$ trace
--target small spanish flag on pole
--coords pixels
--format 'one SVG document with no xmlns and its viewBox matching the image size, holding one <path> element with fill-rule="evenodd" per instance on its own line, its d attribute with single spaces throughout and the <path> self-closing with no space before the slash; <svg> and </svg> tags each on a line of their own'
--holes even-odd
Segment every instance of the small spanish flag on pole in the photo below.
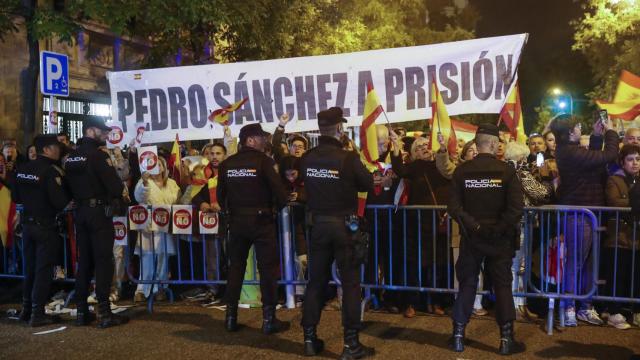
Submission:
<svg viewBox="0 0 640 360">
<path fill-rule="evenodd" d="M 375 122 L 381 113 L 383 113 L 383 109 L 372 83 L 367 83 L 367 95 L 364 106 L 363 118 L 360 130 L 361 160 L 367 169 L 371 172 L 379 170 L 377 162 L 379 157 L 377 131 Z M 364 216 L 367 196 L 367 192 L 358 192 L 358 216 Z"/>
<path fill-rule="evenodd" d="M 523 117 L 519 92 L 519 85 L 517 79 L 515 84 L 512 88 L 506 101 L 501 110 L 498 125 L 502 122 L 506 125 L 510 132 L 512 138 L 517 142 L 521 144 L 526 144 L 527 137 L 524 131 Z"/>
<path fill-rule="evenodd" d="M 181 157 L 180 150 L 179 137 L 177 133 L 175 138 L 168 162 L 168 170 L 171 175 L 171 177 L 175 180 L 178 185 L 181 185 Z"/>
<path fill-rule="evenodd" d="M 447 111 L 441 95 L 437 87 L 436 81 L 434 80 L 431 86 L 431 97 L 432 121 L 432 128 L 430 146 L 433 151 L 439 150 L 440 146 L 437 138 L 438 134 L 442 134 L 447 144 L 447 149 L 451 155 L 457 151 L 457 140 L 454 128 Z"/>
<path fill-rule="evenodd" d="M 207 120 L 218 123 L 222 125 L 230 125 L 229 114 L 237 110 L 249 100 L 246 97 L 239 101 L 224 108 L 216 110 L 210 113 Z"/>
</svg>

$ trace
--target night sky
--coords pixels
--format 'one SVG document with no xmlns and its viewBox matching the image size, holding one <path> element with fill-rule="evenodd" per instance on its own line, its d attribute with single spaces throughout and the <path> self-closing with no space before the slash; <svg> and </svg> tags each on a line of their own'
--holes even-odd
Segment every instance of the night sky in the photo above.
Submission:
<svg viewBox="0 0 640 360">
<path fill-rule="evenodd" d="M 525 115 L 525 126 L 527 130 L 536 119 L 534 107 L 539 105 L 542 98 L 550 88 L 557 86 L 571 92 L 574 98 L 585 98 L 584 94 L 592 88 L 591 72 L 582 53 L 571 50 L 574 30 L 569 21 L 580 18 L 583 11 L 579 3 L 569 0 L 476 0 L 471 2 L 480 12 L 481 18 L 477 26 L 476 34 L 478 38 L 529 32 L 529 38 L 523 52 L 519 72 L 522 99 Z M 581 111 L 585 103 L 575 103 L 576 111 Z"/>
</svg>

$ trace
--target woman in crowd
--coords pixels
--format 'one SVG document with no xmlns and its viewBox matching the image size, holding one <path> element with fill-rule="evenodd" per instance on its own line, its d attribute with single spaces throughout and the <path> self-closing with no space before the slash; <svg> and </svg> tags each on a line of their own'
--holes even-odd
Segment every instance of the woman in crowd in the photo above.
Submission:
<svg viewBox="0 0 640 360">
<path fill-rule="evenodd" d="M 136 252 L 140 255 L 141 270 L 140 275 L 141 280 L 168 280 L 168 257 L 175 254 L 175 244 L 171 234 L 151 231 L 140 231 L 136 248 Z M 161 205 L 169 206 L 177 203 L 180 196 L 180 190 L 176 182 L 168 177 L 166 162 L 163 158 L 158 157 L 159 175 L 151 175 L 147 172 L 143 173 L 135 189 L 135 198 L 141 204 L 154 206 Z M 134 297 L 134 301 L 143 301 L 151 295 L 152 285 L 148 284 L 139 284 Z M 163 289 L 168 286 L 152 286 L 156 296 L 156 300 L 161 301 L 167 299 Z"/>
<path fill-rule="evenodd" d="M 36 159 L 37 157 L 37 155 L 35 145 L 32 144 L 27 147 L 27 156 L 29 161 L 32 161 Z"/>
<path fill-rule="evenodd" d="M 441 212 L 435 211 L 408 212 L 406 253 L 407 257 L 407 285 L 412 286 L 435 287 L 447 287 L 448 270 L 447 263 L 447 258 L 448 247 L 446 233 L 447 220 Z M 412 162 L 404 165 L 401 153 L 402 145 L 400 139 L 395 133 L 391 132 L 390 136 L 393 143 L 392 167 L 398 176 L 407 180 L 409 185 L 408 205 L 442 205 L 447 203 L 450 181 L 439 172 L 436 166 L 433 153 L 429 148 L 429 139 L 421 137 L 416 139 L 411 146 L 411 154 Z M 431 301 L 427 307 L 428 311 L 440 315 L 444 314 L 445 297 L 439 294 L 431 295 Z M 407 293 L 405 316 L 410 317 L 416 316 L 414 308 L 418 302 L 418 293 Z M 418 264 L 418 249 L 421 245 L 423 264 Z M 420 280 L 418 272 L 420 268 L 425 276 Z M 418 230 L 420 233 L 421 243 L 419 244 Z M 421 222 L 417 223 L 420 215 Z M 436 273 L 433 273 L 434 265 Z"/>
<path fill-rule="evenodd" d="M 544 155 L 545 159 L 551 159 L 555 158 L 556 144 L 554 133 L 548 130 L 543 135 L 544 140 L 546 145 L 546 150 Z"/>
<path fill-rule="evenodd" d="M 552 189 L 551 184 L 539 182 L 528 169 L 527 158 L 530 153 L 530 149 L 526 145 L 515 142 L 511 142 L 507 144 L 505 152 L 505 159 L 516 169 L 516 173 L 521 183 L 524 196 L 524 202 L 525 206 L 537 206 L 549 203 L 551 199 Z M 513 282 L 512 289 L 513 293 L 521 293 L 526 292 L 523 279 L 525 266 L 524 222 L 522 222 L 519 237 L 520 237 L 519 248 L 516 252 L 513 262 L 512 269 Z M 526 305 L 526 297 L 514 297 L 514 303 L 518 318 L 523 319 L 533 320 L 537 319 L 537 315 L 531 312 Z"/>
<path fill-rule="evenodd" d="M 619 218 L 612 217 L 607 224 L 607 236 L 602 248 L 601 264 L 606 280 L 606 296 L 631 297 L 636 298 L 640 297 L 640 273 L 638 269 L 640 265 L 640 245 L 634 235 L 634 220 L 630 213 L 621 213 Z M 640 147 L 636 145 L 624 145 L 620 151 L 618 161 L 621 168 L 608 178 L 606 186 L 606 192 L 607 206 L 616 207 L 629 207 L 629 190 L 640 181 Z M 618 329 L 627 329 L 631 327 L 626 318 L 622 313 L 622 303 L 610 302 L 608 306 L 609 315 L 607 319 L 608 324 Z M 640 308 L 636 305 L 629 304 L 632 309 L 632 321 L 635 325 L 640 326 Z"/>
</svg>

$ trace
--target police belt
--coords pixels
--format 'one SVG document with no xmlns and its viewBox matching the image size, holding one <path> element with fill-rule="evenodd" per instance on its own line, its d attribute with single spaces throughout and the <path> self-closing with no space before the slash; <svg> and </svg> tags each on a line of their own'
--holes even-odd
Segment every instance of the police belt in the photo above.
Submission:
<svg viewBox="0 0 640 360">
<path fill-rule="evenodd" d="M 23 218 L 23 223 L 29 225 L 34 225 L 46 227 L 52 227 L 56 226 L 56 224 L 55 217 L 51 218 L 45 217 L 27 216 Z"/>
<path fill-rule="evenodd" d="M 273 213 L 272 209 L 268 208 L 238 208 L 236 209 L 232 209 L 230 213 L 232 217 L 233 216 L 271 216 Z"/>
<path fill-rule="evenodd" d="M 92 198 L 88 199 L 78 200 L 78 206 L 83 206 L 93 208 L 100 206 L 107 205 L 108 203 L 107 201 L 103 199 Z"/>
</svg>

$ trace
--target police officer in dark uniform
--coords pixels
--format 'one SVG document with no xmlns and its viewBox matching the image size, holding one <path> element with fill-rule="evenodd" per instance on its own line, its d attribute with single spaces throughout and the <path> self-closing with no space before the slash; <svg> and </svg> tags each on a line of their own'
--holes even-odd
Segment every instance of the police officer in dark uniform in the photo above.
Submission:
<svg viewBox="0 0 640 360">
<path fill-rule="evenodd" d="M 83 137 L 79 141 L 79 146 L 69 154 L 64 164 L 74 201 L 77 207 L 75 214 L 75 223 L 77 242 L 79 253 L 79 268 L 76 280 L 77 325 L 89 325 L 96 317 L 89 311 L 87 301 L 92 276 L 95 272 L 95 290 L 98 303 L 97 319 L 99 329 L 126 323 L 128 318 L 111 312 L 109 299 L 110 289 L 114 268 L 113 255 L 114 231 L 112 219 L 114 210 L 122 207 L 123 185 L 109 156 L 101 147 L 105 147 L 105 142 L 111 129 L 98 119 L 88 119 L 83 124 Z"/>
<path fill-rule="evenodd" d="M 344 329 L 344 347 L 341 359 L 358 359 L 373 354 L 373 349 L 364 347 L 359 341 L 358 333 L 361 328 L 360 311 L 360 261 L 356 260 L 355 232 L 347 227 L 357 226 L 357 192 L 373 191 L 374 178 L 366 169 L 356 153 L 342 150 L 341 138 L 343 134 L 343 125 L 346 121 L 340 108 L 334 107 L 318 113 L 318 123 L 320 131 L 319 145 L 302 156 L 300 172 L 305 184 L 312 225 L 309 253 L 310 280 L 306 288 L 302 322 L 304 337 L 304 353 L 308 356 L 315 355 L 322 351 L 325 343 L 317 337 L 316 327 L 319 322 L 325 299 L 325 294 L 331 271 L 331 263 L 336 260 L 342 283 L 343 294 L 342 321 Z M 362 256 L 367 256 L 365 249 Z"/>
<path fill-rule="evenodd" d="M 520 243 L 516 240 L 523 209 L 523 196 L 521 184 L 513 168 L 506 163 L 496 159 L 495 154 L 499 144 L 499 131 L 495 125 L 481 125 L 477 131 L 475 141 L 479 153 L 475 159 L 465 162 L 457 167 L 454 173 L 448 208 L 449 214 L 460 224 L 462 237 L 460 247 L 460 254 L 456 265 L 456 273 L 460 286 L 453 310 L 453 337 L 450 344 L 455 352 L 464 351 L 464 337 L 465 327 L 471 315 L 478 282 L 478 276 L 483 260 L 490 272 L 496 298 L 496 318 L 501 333 L 499 352 L 504 355 L 524 351 L 524 345 L 514 341 L 513 321 L 516 317 L 511 288 L 512 280 L 511 267 L 516 248 Z"/>
<path fill-rule="evenodd" d="M 64 174 L 61 168 L 56 165 L 60 158 L 62 145 L 58 141 L 56 135 L 39 135 L 35 138 L 34 143 L 38 155 L 35 161 L 25 163 L 18 168 L 16 175 L 16 181 L 13 193 L 14 202 L 23 204 L 22 218 L 24 250 L 26 265 L 26 271 L 23 292 L 23 308 L 19 318 L 34 327 L 46 325 L 59 321 L 57 317 L 45 316 L 44 307 L 48 298 L 53 277 L 53 269 L 61 244 L 56 223 L 56 215 L 64 209 L 70 201 L 70 197 L 63 183 Z"/>
<path fill-rule="evenodd" d="M 255 246 L 260 282 L 263 310 L 263 319 L 262 332 L 269 335 L 285 328 L 275 315 L 277 300 L 277 282 L 279 274 L 279 263 L 278 250 L 275 234 L 274 208 L 280 211 L 286 204 L 287 200 L 284 188 L 275 170 L 275 162 L 264 153 L 268 133 L 264 132 L 259 124 L 250 124 L 241 128 L 239 136 L 241 148 L 239 152 L 231 156 L 221 163 L 218 175 L 217 195 L 220 206 L 230 215 L 230 225 L 229 257 L 230 263 L 225 300 L 227 306 L 225 326 L 228 331 L 238 330 L 237 319 L 237 310 L 250 247 Z"/>
</svg>

